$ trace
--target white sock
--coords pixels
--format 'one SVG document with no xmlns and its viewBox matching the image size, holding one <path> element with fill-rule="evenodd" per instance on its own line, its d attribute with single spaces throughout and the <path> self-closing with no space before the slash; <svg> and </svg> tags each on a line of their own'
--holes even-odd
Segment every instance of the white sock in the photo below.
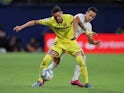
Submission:
<svg viewBox="0 0 124 93">
<path fill-rule="evenodd" d="M 51 69 L 53 72 L 53 68 L 54 70 L 57 66 L 57 64 L 53 62 L 48 66 L 48 69 Z"/>
<path fill-rule="evenodd" d="M 80 66 L 78 65 L 76 65 L 74 74 L 72 80 L 72 81 L 77 80 L 78 80 L 79 74 L 80 76 Z"/>
<path fill-rule="evenodd" d="M 72 80 L 72 81 L 77 80 L 78 80 L 78 79 L 80 75 L 80 66 L 78 65 L 76 65 L 74 73 Z M 86 56 L 83 56 L 84 61 L 86 62 Z"/>
</svg>

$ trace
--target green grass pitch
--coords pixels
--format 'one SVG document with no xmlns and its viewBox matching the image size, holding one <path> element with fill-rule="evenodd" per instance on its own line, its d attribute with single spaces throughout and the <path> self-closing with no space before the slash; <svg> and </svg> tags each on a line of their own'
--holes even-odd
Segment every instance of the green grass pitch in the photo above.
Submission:
<svg viewBox="0 0 124 93">
<path fill-rule="evenodd" d="M 46 82 L 45 86 L 36 88 L 32 88 L 31 85 L 36 81 L 38 77 L 39 67 L 43 57 L 44 57 L 44 54 L 42 53 L 9 53 L 5 54 L 0 54 L 0 93 L 124 93 L 124 54 L 87 54 L 87 62 L 86 62 L 89 72 L 89 79 L 90 83 L 96 88 L 90 89 L 82 88 L 75 86 L 71 86 L 70 83 L 71 78 L 72 78 L 76 62 L 74 61 L 76 61 L 73 57 L 69 55 L 65 55 L 59 66 L 59 67 L 54 70 L 54 78 L 50 81 Z M 81 76 L 80 76 L 79 80 L 83 82 L 83 80 Z"/>
</svg>

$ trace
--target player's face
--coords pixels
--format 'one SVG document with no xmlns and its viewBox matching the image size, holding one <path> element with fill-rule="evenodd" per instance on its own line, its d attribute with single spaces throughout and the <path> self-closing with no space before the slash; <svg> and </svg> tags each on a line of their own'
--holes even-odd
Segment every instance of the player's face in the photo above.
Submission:
<svg viewBox="0 0 124 93">
<path fill-rule="evenodd" d="M 90 10 L 91 11 L 87 11 L 86 14 L 85 18 L 86 22 L 90 22 L 96 17 L 96 13 Z"/>
<path fill-rule="evenodd" d="M 63 20 L 62 17 L 63 12 L 61 11 L 59 12 L 57 12 L 53 14 L 54 17 L 57 22 L 58 23 L 62 23 Z"/>
</svg>

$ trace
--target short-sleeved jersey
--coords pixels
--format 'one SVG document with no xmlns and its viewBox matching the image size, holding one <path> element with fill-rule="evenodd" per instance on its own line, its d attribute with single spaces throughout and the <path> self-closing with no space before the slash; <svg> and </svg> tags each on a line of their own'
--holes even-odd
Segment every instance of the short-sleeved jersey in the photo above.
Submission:
<svg viewBox="0 0 124 93">
<path fill-rule="evenodd" d="M 55 39 L 60 40 L 65 40 L 65 41 L 73 39 L 72 38 L 74 33 L 73 28 L 73 23 L 74 17 L 72 15 L 68 14 L 63 14 L 62 16 L 63 20 L 62 23 L 57 23 L 54 17 L 53 16 L 49 18 L 41 19 L 39 20 L 39 24 L 49 26 L 55 33 L 57 38 Z"/>
<path fill-rule="evenodd" d="M 91 23 L 85 21 L 85 19 L 84 14 L 80 13 L 76 15 L 75 16 L 75 17 L 78 16 L 80 20 L 80 23 L 81 21 L 87 30 L 92 31 L 92 27 Z M 84 34 L 84 30 L 79 26 L 78 25 L 77 30 L 76 37 L 79 37 L 83 32 Z"/>
</svg>

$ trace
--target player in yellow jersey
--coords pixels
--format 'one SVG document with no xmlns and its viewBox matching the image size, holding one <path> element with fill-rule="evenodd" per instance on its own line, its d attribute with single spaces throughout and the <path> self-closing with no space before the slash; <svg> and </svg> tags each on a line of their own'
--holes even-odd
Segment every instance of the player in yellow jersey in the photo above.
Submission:
<svg viewBox="0 0 124 93">
<path fill-rule="evenodd" d="M 76 20 L 77 18 L 78 25 L 76 33 L 76 37 L 77 39 L 80 35 L 85 33 L 87 35 L 88 43 L 91 44 L 95 45 L 100 46 L 100 40 L 94 40 L 93 35 L 96 34 L 96 33 L 92 31 L 92 24 L 90 22 L 96 17 L 97 13 L 97 9 L 94 7 L 89 7 L 85 14 L 80 13 L 75 15 L 76 18 L 77 16 Z M 78 79 L 78 78 L 80 75 L 80 69 L 79 65 L 76 65 L 73 77 L 70 83 L 72 84 L 70 85 L 76 85 L 80 87 L 86 87 L 88 86 L 84 86 Z M 54 62 L 51 63 L 48 67 L 48 69 L 54 70 L 59 64 L 64 54 L 63 54 L 61 58 L 54 58 Z M 85 62 L 86 62 L 86 57 L 82 48 L 82 56 Z M 88 30 L 88 33 L 86 33 L 86 30 Z M 92 34 L 89 34 L 90 31 Z"/>
<path fill-rule="evenodd" d="M 44 82 L 44 80 L 42 79 L 40 74 L 43 69 L 47 68 L 50 62 L 56 57 L 58 57 L 59 58 L 65 51 L 72 55 L 76 58 L 77 62 L 80 67 L 80 70 L 82 74 L 84 80 L 84 84 L 88 86 L 87 88 L 91 88 L 92 87 L 89 83 L 88 78 L 88 73 L 87 68 L 84 61 L 82 57 L 81 51 L 76 40 L 75 40 L 77 27 L 78 23 L 77 24 L 76 17 L 75 19 L 72 15 L 68 14 L 63 14 L 63 13 L 60 7 L 58 6 L 54 6 L 52 10 L 52 17 L 38 20 L 33 20 L 26 23 L 20 26 L 13 27 L 15 28 L 13 29 L 17 32 L 18 32 L 26 27 L 32 26 L 38 24 L 45 25 L 51 27 L 51 29 L 55 32 L 56 36 L 54 45 L 51 47 L 49 51 L 45 56 L 42 61 L 41 65 L 40 66 L 39 79 L 31 86 L 36 87 L 43 86 Z"/>
</svg>

